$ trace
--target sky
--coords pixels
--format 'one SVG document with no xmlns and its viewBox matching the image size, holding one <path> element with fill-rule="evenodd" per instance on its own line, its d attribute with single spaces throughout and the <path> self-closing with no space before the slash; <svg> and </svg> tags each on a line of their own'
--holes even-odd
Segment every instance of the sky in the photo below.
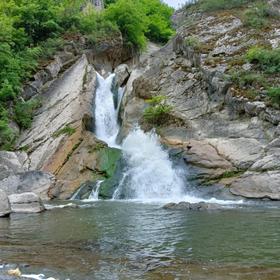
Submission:
<svg viewBox="0 0 280 280">
<path fill-rule="evenodd" d="M 163 0 L 164 2 L 173 7 L 176 8 L 180 7 L 181 5 L 186 3 L 188 1 L 186 0 Z"/>
</svg>

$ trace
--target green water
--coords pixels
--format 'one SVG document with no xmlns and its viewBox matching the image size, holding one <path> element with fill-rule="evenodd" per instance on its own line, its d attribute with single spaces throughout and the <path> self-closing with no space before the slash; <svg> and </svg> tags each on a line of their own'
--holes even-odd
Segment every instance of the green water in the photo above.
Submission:
<svg viewBox="0 0 280 280">
<path fill-rule="evenodd" d="M 280 279 L 280 209 L 253 208 L 233 209 L 210 212 L 192 212 L 163 210 L 160 205 L 120 202 L 95 202 L 89 208 L 77 209 L 57 209 L 36 215 L 15 215 L 10 219 L 0 219 L 0 259 L 4 262 L 31 265 L 23 270 L 27 273 L 41 273 L 61 279 L 137 279 L 210 279 L 230 280 L 234 279 L 255 280 L 260 279 L 273 280 Z"/>
</svg>

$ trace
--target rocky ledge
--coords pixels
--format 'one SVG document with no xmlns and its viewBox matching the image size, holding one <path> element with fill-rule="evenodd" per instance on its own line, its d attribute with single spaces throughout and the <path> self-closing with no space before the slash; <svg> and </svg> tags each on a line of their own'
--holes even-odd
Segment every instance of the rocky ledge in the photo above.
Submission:
<svg viewBox="0 0 280 280">
<path fill-rule="evenodd" d="M 280 187 L 280 111 L 263 99 L 262 88 L 253 100 L 236 92 L 236 88 L 227 76 L 237 59 L 244 55 L 249 48 L 256 45 L 269 45 L 272 49 L 278 47 L 280 42 L 280 29 L 279 20 L 273 20 L 267 31 L 255 36 L 254 32 L 246 27 L 234 11 L 220 11 L 207 14 L 187 9 L 179 11 L 174 17 L 177 28 L 177 35 L 165 46 L 140 63 L 139 67 L 131 73 L 123 102 L 122 115 L 123 125 L 119 136 L 122 140 L 134 124 L 140 121 L 144 129 L 149 129 L 143 118 L 143 113 L 149 104 L 147 100 L 159 95 L 165 97 L 165 103 L 172 108 L 168 122 L 158 125 L 157 130 L 163 143 L 172 149 L 176 149 L 178 154 L 184 161 L 192 179 L 197 182 L 201 189 L 211 186 L 220 186 L 230 194 L 250 198 L 279 200 Z M 241 61 L 238 66 L 238 72 L 250 71 L 254 66 L 246 61 Z M 196 38 L 199 48 L 188 43 L 190 39 Z M 279 84 L 279 77 L 273 76 L 273 84 Z"/>
</svg>

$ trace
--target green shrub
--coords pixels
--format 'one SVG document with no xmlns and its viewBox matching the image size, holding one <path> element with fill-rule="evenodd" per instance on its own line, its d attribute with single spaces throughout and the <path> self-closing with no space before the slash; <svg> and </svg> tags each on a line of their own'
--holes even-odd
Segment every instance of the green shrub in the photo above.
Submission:
<svg viewBox="0 0 280 280">
<path fill-rule="evenodd" d="M 253 47 L 248 51 L 246 56 L 249 62 L 254 63 L 262 70 L 266 72 L 271 74 L 274 73 L 279 73 L 280 71 L 280 48 L 272 49 L 266 49 L 262 47 Z"/>
<path fill-rule="evenodd" d="M 268 91 L 268 96 L 271 98 L 272 102 L 273 102 L 280 105 L 280 87 L 273 87 L 274 88 L 270 88 Z"/>
<path fill-rule="evenodd" d="M 198 38 L 194 36 L 190 36 L 186 38 L 185 41 L 185 45 L 190 47 L 194 49 L 195 50 L 200 50 L 201 46 L 201 44 Z"/>
<path fill-rule="evenodd" d="M 269 14 L 268 12 L 268 8 L 267 4 L 262 3 L 258 3 L 256 6 L 246 10 L 243 15 L 243 19 L 244 25 L 250 27 L 258 29 L 258 28 L 262 28 L 268 25 L 268 18 Z"/>
<path fill-rule="evenodd" d="M 230 78 L 231 81 L 236 84 L 240 87 L 244 87 L 253 86 L 253 87 L 260 86 L 266 86 L 267 83 L 265 77 L 262 75 L 257 73 L 244 71 L 235 71 L 231 73 Z"/>
<path fill-rule="evenodd" d="M 157 96 L 147 101 L 151 106 L 145 109 L 143 116 L 145 121 L 146 122 L 153 125 L 158 125 L 156 126 L 162 125 L 168 121 L 170 117 L 170 113 L 172 110 L 172 106 L 168 105 L 165 103 L 166 97 L 164 96 Z"/>
<path fill-rule="evenodd" d="M 54 138 L 58 138 L 59 136 L 64 135 L 64 134 L 69 136 L 73 135 L 76 131 L 76 129 L 69 126 L 71 125 L 66 125 L 65 127 L 59 130 L 54 133 L 53 133 L 52 137 Z"/>
<path fill-rule="evenodd" d="M 0 119 L 0 148 L 6 150 L 11 150 L 13 147 L 15 140 L 16 136 L 12 129 L 9 126 L 8 120 L 6 119 Z"/>
<path fill-rule="evenodd" d="M 26 129 L 30 127 L 32 122 L 33 117 L 35 110 L 39 108 L 41 105 L 41 101 L 38 99 L 31 99 L 31 100 L 24 102 L 25 101 L 20 101 L 16 103 L 14 111 L 15 111 L 15 120 L 21 128 Z"/>
</svg>

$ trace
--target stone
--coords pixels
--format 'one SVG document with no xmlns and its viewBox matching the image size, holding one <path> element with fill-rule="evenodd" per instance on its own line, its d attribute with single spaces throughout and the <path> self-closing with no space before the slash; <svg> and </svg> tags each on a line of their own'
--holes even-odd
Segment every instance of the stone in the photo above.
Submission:
<svg viewBox="0 0 280 280">
<path fill-rule="evenodd" d="M 48 72 L 53 79 L 56 78 L 61 69 L 63 65 L 61 60 L 59 56 L 56 56 L 53 62 L 49 64 L 46 68 L 46 72 L 47 70 Z"/>
<path fill-rule="evenodd" d="M 256 101 L 254 102 L 249 102 L 245 103 L 245 107 L 244 105 L 245 111 L 246 113 L 252 116 L 256 116 L 260 114 L 261 112 L 265 110 L 266 106 L 264 102 Z"/>
<path fill-rule="evenodd" d="M 254 163 L 250 168 L 250 170 L 259 171 L 263 171 L 280 169 L 280 153 L 278 154 L 273 153 L 273 154 L 265 156 Z"/>
<path fill-rule="evenodd" d="M 235 195 L 242 196 L 248 198 L 262 199 L 267 198 L 274 200 L 280 200 L 280 170 L 276 171 L 270 171 L 262 173 L 252 172 L 246 173 L 238 179 L 231 184 L 230 188 L 230 192 Z"/>
<path fill-rule="evenodd" d="M 124 64 L 120 64 L 114 71 L 115 75 L 115 83 L 117 87 L 120 87 L 124 85 L 125 83 L 129 78 L 131 72 L 128 65 Z"/>
<path fill-rule="evenodd" d="M 52 174 L 40 171 L 29 171 L 17 173 L 6 178 L 0 181 L 0 189 L 4 190 L 8 195 L 21 193 L 28 192 L 33 192 L 43 199 L 48 200 L 49 199 L 48 192 L 55 182 L 55 178 Z"/>
<path fill-rule="evenodd" d="M 7 194 L 4 191 L 0 190 L 0 217 L 4 217 L 9 216 L 9 215 L 11 212 L 10 204 L 8 198 Z"/>
<path fill-rule="evenodd" d="M 164 209 L 173 210 L 181 210 L 198 211 L 215 210 L 219 210 L 223 208 L 221 205 L 213 203 L 199 202 L 199 203 L 179 202 L 181 203 L 169 203 L 163 206 Z"/>
<path fill-rule="evenodd" d="M 24 162 L 27 158 L 27 154 L 23 153 L 19 153 L 4 151 L 0 151 L 0 181 L 16 173 L 25 171 L 25 169 L 23 166 Z M 1 182 L 0 184 L 0 189 L 1 187 Z"/>
<path fill-rule="evenodd" d="M 21 135 L 18 142 L 18 148 L 29 147 L 29 159 L 27 167 L 31 170 L 39 170 L 44 169 L 44 167 L 63 143 L 67 135 L 63 134 L 58 137 L 53 137 L 56 132 L 68 125 L 75 129 L 82 124 L 82 120 L 85 115 L 90 116 L 93 120 L 93 93 L 96 87 L 96 73 L 93 68 L 89 63 L 85 55 L 83 56 L 50 85 L 42 95 L 42 106 L 39 113 L 34 116 L 31 128 L 24 131 Z M 55 77 L 58 69 L 52 73 Z"/>
<path fill-rule="evenodd" d="M 45 209 L 41 200 L 35 193 L 30 192 L 26 192 L 26 193 L 17 194 L 13 194 L 9 196 L 9 200 L 11 205 L 11 209 L 13 213 L 38 213 L 44 211 Z"/>
<path fill-rule="evenodd" d="M 225 158 L 229 161 L 236 167 L 241 169 L 245 169 L 250 167 L 254 162 L 261 158 L 264 152 L 264 148 L 262 144 L 258 140 L 254 139 L 242 138 L 238 138 L 236 139 L 208 139 L 208 142 L 213 145 L 216 149 L 219 155 L 223 156 Z"/>
</svg>

